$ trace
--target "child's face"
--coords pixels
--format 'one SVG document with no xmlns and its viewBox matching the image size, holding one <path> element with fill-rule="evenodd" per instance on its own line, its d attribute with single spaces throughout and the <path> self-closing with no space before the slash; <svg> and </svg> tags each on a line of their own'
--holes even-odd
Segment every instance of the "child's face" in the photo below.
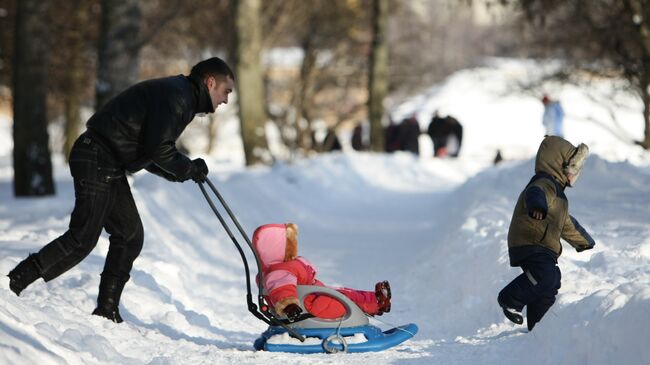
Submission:
<svg viewBox="0 0 650 365">
<path fill-rule="evenodd" d="M 576 179 L 575 175 L 569 174 L 568 177 L 569 185 L 572 186 L 573 186 L 574 183 Z"/>
</svg>

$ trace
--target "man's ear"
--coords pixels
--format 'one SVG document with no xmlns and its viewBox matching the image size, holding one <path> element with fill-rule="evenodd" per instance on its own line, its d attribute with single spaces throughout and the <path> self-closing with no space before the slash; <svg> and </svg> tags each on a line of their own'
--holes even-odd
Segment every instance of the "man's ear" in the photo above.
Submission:
<svg viewBox="0 0 650 365">
<path fill-rule="evenodd" d="M 215 80 L 214 77 L 210 76 L 207 76 L 204 80 L 204 82 L 206 86 L 209 90 L 214 87 Z"/>
</svg>

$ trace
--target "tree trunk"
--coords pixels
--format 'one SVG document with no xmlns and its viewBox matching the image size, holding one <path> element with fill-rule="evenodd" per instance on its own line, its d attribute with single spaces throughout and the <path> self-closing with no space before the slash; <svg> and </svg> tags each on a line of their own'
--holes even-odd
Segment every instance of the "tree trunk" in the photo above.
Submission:
<svg viewBox="0 0 650 365">
<path fill-rule="evenodd" d="M 139 56 L 141 47 L 140 38 L 140 31 L 142 14 L 138 0 L 101 0 L 102 14 L 98 58 L 98 71 L 96 89 L 96 110 L 98 110 L 109 100 L 138 80 Z"/>
<path fill-rule="evenodd" d="M 301 66 L 300 77 L 297 82 L 293 105 L 295 113 L 294 121 L 294 125 L 296 132 L 296 142 L 295 140 L 296 149 L 304 153 L 314 149 L 312 144 L 310 119 L 308 115 L 309 105 L 311 98 L 310 87 L 311 89 L 311 78 L 316 60 L 316 54 L 313 48 L 311 40 L 307 39 L 303 44 L 303 48 L 304 55 Z M 307 123 L 302 123 L 304 118 Z"/>
<path fill-rule="evenodd" d="M 47 44 L 45 40 L 47 35 L 47 20 L 45 16 L 49 2 L 40 0 L 20 0 L 17 5 L 14 41 L 13 80 L 13 111 L 14 121 L 13 126 L 14 148 L 13 154 L 14 174 L 14 192 L 16 196 L 37 196 L 54 194 L 54 187 L 49 147 L 49 137 L 47 129 L 47 111 L 46 107 L 47 89 Z"/>
<path fill-rule="evenodd" d="M 645 84 L 641 91 L 642 93 L 642 99 L 644 108 L 643 112 L 644 120 L 644 139 L 639 143 L 645 150 L 650 149 L 650 95 L 648 91 L 648 87 L 650 87 L 650 84 L 646 83 Z"/>
<path fill-rule="evenodd" d="M 218 126 L 214 117 L 206 117 L 210 119 L 208 119 L 207 127 L 208 143 L 206 149 L 206 154 L 211 154 L 211 153 L 215 147 L 217 138 L 218 136 Z"/>
<path fill-rule="evenodd" d="M 260 61 L 261 47 L 261 37 L 260 0 L 238 0 L 236 6 L 237 59 L 236 74 L 240 122 L 245 155 L 247 165 L 263 162 L 269 157 L 264 127 L 266 119 L 264 104 L 263 75 Z"/>
<path fill-rule="evenodd" d="M 68 44 L 68 52 L 66 56 L 66 63 L 68 67 L 64 68 L 63 72 L 65 73 L 64 100 L 64 114 L 65 118 L 64 133 L 64 156 L 68 159 L 71 148 L 79 134 L 81 122 L 80 112 L 85 80 L 82 55 L 84 44 L 84 40 L 80 30 L 87 21 L 87 14 L 85 9 L 81 5 L 79 0 L 75 0 L 73 5 L 77 10 L 70 15 L 70 23 L 67 29 L 65 38 Z"/>
<path fill-rule="evenodd" d="M 642 17 L 638 23 L 641 45 L 644 53 L 643 62 L 644 65 L 642 74 L 639 81 L 641 96 L 644 108 L 644 139 L 638 143 L 645 149 L 650 149 L 650 95 L 648 89 L 650 86 L 650 73 L 647 72 L 648 68 L 648 59 L 650 59 L 650 25 L 648 17 Z M 647 8 L 644 12 L 645 1 L 633 0 L 629 0 L 627 3 L 634 13 L 638 15 L 645 14 L 647 13 Z"/>
<path fill-rule="evenodd" d="M 388 16 L 388 0 L 373 0 L 373 13 L 372 17 L 373 27 L 373 36 L 370 60 L 369 79 L 368 90 L 369 94 L 368 101 L 368 112 L 371 133 L 370 140 L 370 150 L 379 152 L 384 151 L 384 135 L 382 121 L 384 111 L 383 106 L 383 101 L 388 92 L 389 79 L 388 70 L 388 55 L 387 38 Z"/>
</svg>

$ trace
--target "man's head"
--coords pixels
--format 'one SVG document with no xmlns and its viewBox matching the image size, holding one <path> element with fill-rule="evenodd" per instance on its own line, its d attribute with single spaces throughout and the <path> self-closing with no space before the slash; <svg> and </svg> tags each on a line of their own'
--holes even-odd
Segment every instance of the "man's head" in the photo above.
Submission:
<svg viewBox="0 0 650 365">
<path fill-rule="evenodd" d="M 208 89 L 212 104 L 215 109 L 221 104 L 227 104 L 228 100 L 228 95 L 234 90 L 234 74 L 227 64 L 221 59 L 217 57 L 213 57 L 198 63 L 191 69 L 190 75 L 201 79 Z"/>
</svg>

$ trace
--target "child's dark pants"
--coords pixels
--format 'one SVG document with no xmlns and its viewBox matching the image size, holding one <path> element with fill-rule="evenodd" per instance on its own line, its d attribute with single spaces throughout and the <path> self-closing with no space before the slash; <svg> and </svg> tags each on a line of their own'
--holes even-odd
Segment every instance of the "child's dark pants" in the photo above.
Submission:
<svg viewBox="0 0 650 365">
<path fill-rule="evenodd" d="M 525 259 L 520 266 L 522 267 L 523 273 L 510 282 L 499 294 L 499 302 L 511 308 L 521 311 L 527 305 L 527 326 L 530 331 L 541 319 L 548 310 L 555 303 L 555 298 L 561 285 L 561 273 L 557 265 L 555 258 L 550 255 L 544 254 L 535 254 Z"/>
</svg>

